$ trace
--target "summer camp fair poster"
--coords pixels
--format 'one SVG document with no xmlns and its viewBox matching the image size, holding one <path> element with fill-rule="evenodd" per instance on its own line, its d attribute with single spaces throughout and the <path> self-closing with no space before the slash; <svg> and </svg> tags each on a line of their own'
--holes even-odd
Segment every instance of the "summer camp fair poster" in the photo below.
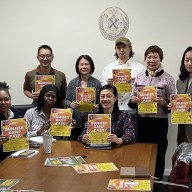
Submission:
<svg viewBox="0 0 192 192">
<path fill-rule="evenodd" d="M 138 104 L 138 113 L 140 114 L 153 113 L 157 113 L 157 102 L 155 102 L 155 101 L 157 97 L 157 91 L 155 86 L 144 86 L 142 87 L 138 87 L 137 90 L 137 95 L 138 99 L 140 102 Z"/>
<path fill-rule="evenodd" d="M 171 123 L 174 124 L 191 124 L 192 122 L 191 116 L 192 118 L 191 111 L 191 98 L 190 94 L 173 94 L 170 96 L 171 108 Z"/>
<path fill-rule="evenodd" d="M 119 170 L 113 162 L 110 162 L 106 163 L 97 163 L 83 164 L 71 166 L 77 171 L 77 173 L 81 174 L 88 173 L 102 172 L 113 171 L 117 171 Z"/>
<path fill-rule="evenodd" d="M 118 93 L 122 93 L 131 92 L 132 88 L 131 71 L 131 69 L 113 69 L 113 83 L 114 85 L 117 89 Z"/>
<path fill-rule="evenodd" d="M 71 134 L 72 116 L 72 110 L 70 109 L 65 109 L 53 108 L 51 109 L 50 122 L 51 126 L 50 131 L 51 135 L 56 136 L 70 136 Z"/>
<path fill-rule="evenodd" d="M 96 95 L 95 88 L 91 87 L 77 87 L 76 90 L 76 100 L 80 105 L 77 109 L 82 112 L 90 112 L 94 110 L 96 108 L 94 107 L 96 103 Z"/>
<path fill-rule="evenodd" d="M 55 85 L 55 75 L 35 75 L 35 91 L 37 92 L 41 92 L 39 91 L 43 88 L 42 87 L 48 84 L 52 84 Z"/>
<path fill-rule="evenodd" d="M 107 140 L 108 135 L 111 133 L 111 114 L 88 114 L 88 125 L 87 134 L 89 135 L 90 143 L 88 144 L 110 144 Z"/>
<path fill-rule="evenodd" d="M 138 191 L 151 191 L 151 184 L 150 180 L 141 180 L 125 179 L 110 179 L 107 189 L 112 190 L 129 190 L 133 191 L 137 190 Z"/>
<path fill-rule="evenodd" d="M 29 149 L 29 144 L 27 134 L 27 129 L 26 120 L 23 118 L 19 118 L 17 119 L 13 119 L 5 120 L 1 121 L 1 123 L 2 135 L 10 137 L 9 138 L 9 140 L 5 143 L 3 145 L 3 151 L 6 152 L 17 151 L 23 149 Z"/>
</svg>

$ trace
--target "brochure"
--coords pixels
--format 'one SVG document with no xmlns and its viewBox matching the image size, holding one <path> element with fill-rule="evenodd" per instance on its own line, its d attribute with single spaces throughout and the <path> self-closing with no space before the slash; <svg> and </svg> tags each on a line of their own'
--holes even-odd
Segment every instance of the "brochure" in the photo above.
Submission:
<svg viewBox="0 0 192 192">
<path fill-rule="evenodd" d="M 15 185 L 21 180 L 18 179 L 0 179 L 0 191 L 4 190 L 9 189 Z"/>
<path fill-rule="evenodd" d="M 138 99 L 140 102 L 138 104 L 138 113 L 140 114 L 153 113 L 157 113 L 157 102 L 155 102 L 155 101 L 157 97 L 157 91 L 155 86 L 145 86 L 143 87 L 138 87 L 137 90 L 137 95 Z"/>
<path fill-rule="evenodd" d="M 115 163 L 110 162 L 108 163 L 92 163 L 88 164 L 74 165 L 73 168 L 78 172 L 76 173 L 82 174 L 87 173 L 102 172 L 111 171 L 115 171 L 120 170 L 113 164 Z"/>
<path fill-rule="evenodd" d="M 1 190 L 1 192 L 43 192 L 43 191 L 29 190 Z"/>
<path fill-rule="evenodd" d="M 132 86 L 131 73 L 131 69 L 113 69 L 113 83 L 114 85 L 117 89 L 118 93 L 122 93 L 131 92 L 132 90 Z"/>
<path fill-rule="evenodd" d="M 51 84 L 55 85 L 55 75 L 35 75 L 35 90 L 36 92 L 40 92 L 40 91 L 44 85 Z"/>
<path fill-rule="evenodd" d="M 89 135 L 90 143 L 87 143 L 94 145 L 99 144 L 106 145 L 104 144 L 109 144 L 111 143 L 107 141 L 107 137 L 111 132 L 111 114 L 88 114 L 88 125 L 87 134 Z"/>
<path fill-rule="evenodd" d="M 130 191 L 129 190 L 133 191 L 137 190 L 135 191 L 151 191 L 151 184 L 150 180 L 141 180 L 125 179 L 110 179 L 107 189 L 112 190 L 126 190 Z"/>
<path fill-rule="evenodd" d="M 26 120 L 23 118 L 19 118 L 17 119 L 13 119 L 5 120 L 1 121 L 2 136 L 3 135 L 8 136 L 9 138 L 9 140 L 5 143 L 3 145 L 3 151 L 6 152 L 17 151 L 23 149 L 29 149 L 29 144 L 27 134 L 27 129 Z"/>
<path fill-rule="evenodd" d="M 30 158 L 38 154 L 40 152 L 37 150 L 20 150 L 18 151 L 13 153 L 9 156 L 11 157 L 26 158 Z"/>
<path fill-rule="evenodd" d="M 68 157 L 59 157 L 51 158 L 47 158 L 44 164 L 46 166 L 67 166 L 78 165 L 86 162 L 85 161 L 81 156 L 70 156 Z"/>
<path fill-rule="evenodd" d="M 70 136 L 71 134 L 72 115 L 72 110 L 70 109 L 64 109 L 52 108 L 51 111 L 50 120 L 51 128 L 50 126 L 50 131 L 51 135 L 56 136 Z"/>
<path fill-rule="evenodd" d="M 191 124 L 192 122 L 191 105 L 191 95 L 189 94 L 173 94 L 170 96 L 171 108 L 171 123 L 174 124 Z"/>
<path fill-rule="evenodd" d="M 31 137 L 27 139 L 30 141 L 30 142 L 40 144 L 40 145 L 43 144 L 43 136 L 37 136 L 35 137 Z M 54 138 L 53 137 L 52 142 L 56 142 L 56 139 Z"/>
<path fill-rule="evenodd" d="M 96 92 L 94 87 L 77 87 L 76 90 L 76 101 L 79 102 L 80 105 L 77 109 L 81 112 L 90 112 L 94 110 L 95 109 L 96 99 Z"/>
</svg>

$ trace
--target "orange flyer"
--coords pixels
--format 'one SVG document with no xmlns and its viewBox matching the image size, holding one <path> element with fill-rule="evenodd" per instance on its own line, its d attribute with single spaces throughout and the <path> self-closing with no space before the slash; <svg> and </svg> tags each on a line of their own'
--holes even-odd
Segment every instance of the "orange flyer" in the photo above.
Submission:
<svg viewBox="0 0 192 192">
<path fill-rule="evenodd" d="M 171 123 L 174 124 L 190 124 L 192 123 L 191 104 L 191 95 L 189 94 L 173 94 L 170 96 L 171 108 Z"/>
<path fill-rule="evenodd" d="M 144 86 L 142 87 L 138 87 L 137 90 L 137 95 L 138 99 L 140 102 L 138 104 L 138 112 L 139 114 L 152 113 L 157 113 L 157 102 L 155 102 L 155 101 L 157 97 L 157 90 L 155 86 Z"/>
<path fill-rule="evenodd" d="M 107 142 L 107 137 L 111 132 L 111 114 L 88 114 L 88 125 L 87 134 L 89 135 L 90 143 L 88 144 L 109 144 L 111 143 Z"/>
<path fill-rule="evenodd" d="M 70 109 L 63 109 L 53 108 L 51 109 L 50 122 L 51 126 L 50 131 L 51 135 L 56 136 L 70 136 L 71 134 L 72 115 L 72 110 Z"/>
<path fill-rule="evenodd" d="M 141 191 L 151 191 L 151 184 L 150 180 L 141 180 L 125 179 L 110 179 L 107 189 L 112 190 L 120 190 Z"/>
<path fill-rule="evenodd" d="M 44 85 L 51 84 L 55 85 L 55 75 L 35 75 L 35 90 L 36 92 L 40 92 L 40 91 Z"/>
<path fill-rule="evenodd" d="M 2 135 L 10 137 L 9 138 L 9 140 L 5 143 L 3 145 L 3 151 L 6 152 L 17 151 L 23 149 L 29 149 L 29 144 L 27 134 L 28 128 L 27 130 L 26 120 L 23 118 L 19 118 L 17 119 L 13 119 L 5 120 L 1 121 L 1 123 Z"/>
<path fill-rule="evenodd" d="M 86 164 L 74 165 L 73 168 L 78 172 L 76 173 L 82 174 L 87 173 L 102 172 L 111 171 L 115 171 L 119 170 L 115 165 L 114 163 L 110 162 L 108 163 L 94 163 Z"/>
<path fill-rule="evenodd" d="M 131 92 L 132 88 L 131 71 L 131 69 L 113 69 L 113 83 L 114 85 L 117 89 L 118 93 L 120 93 Z"/>
<path fill-rule="evenodd" d="M 77 87 L 76 90 L 76 101 L 79 102 L 80 106 L 78 108 L 79 111 L 84 112 L 90 112 L 94 110 L 95 109 L 94 105 L 96 104 L 96 92 L 94 87 Z"/>
</svg>

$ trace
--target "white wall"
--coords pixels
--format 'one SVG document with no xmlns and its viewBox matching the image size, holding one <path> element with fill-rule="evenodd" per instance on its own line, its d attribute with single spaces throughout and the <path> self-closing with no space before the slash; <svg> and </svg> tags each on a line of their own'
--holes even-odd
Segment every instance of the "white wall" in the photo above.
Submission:
<svg viewBox="0 0 192 192">
<path fill-rule="evenodd" d="M 91 0 L 72 0 L 68 1 L 64 0 L 16 0 L 0 0 L 0 56 L 1 60 L 0 65 L 0 81 L 6 81 L 11 86 L 12 104 L 23 104 L 32 102 L 23 93 L 22 89 L 25 73 L 38 65 L 36 58 L 37 48 L 42 44 L 49 44 L 53 49 L 55 57 L 53 67 L 64 72 L 68 82 L 76 76 L 74 68 L 75 62 L 78 56 L 82 54 L 89 54 L 95 62 L 96 68 L 94 76 L 98 78 L 103 67 L 115 59 L 113 56 L 114 52 L 114 42 L 105 39 L 100 33 L 98 26 L 98 19 L 101 13 L 108 7 L 115 6 L 122 8 L 128 14 L 130 23 L 128 32 L 126 36 L 131 39 L 135 53 L 135 60 L 139 61 L 143 63 L 143 54 L 147 47 L 153 44 L 157 44 L 164 50 L 165 58 L 163 62 L 164 69 L 171 74 L 177 79 L 181 57 L 184 50 L 187 46 L 192 45 L 191 40 L 192 29 L 191 22 L 191 12 L 192 0 L 187 0 L 183 1 L 179 0 L 107 0 L 99 0 L 95 1 Z M 169 145 L 166 157 L 166 168 L 171 170 L 171 157 L 176 147 L 176 126 L 170 126 L 168 135 L 169 139 Z"/>
</svg>

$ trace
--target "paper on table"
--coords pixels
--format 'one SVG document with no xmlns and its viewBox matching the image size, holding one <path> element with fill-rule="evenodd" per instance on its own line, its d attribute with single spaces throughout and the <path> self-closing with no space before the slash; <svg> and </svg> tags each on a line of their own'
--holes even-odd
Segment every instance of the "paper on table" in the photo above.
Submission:
<svg viewBox="0 0 192 192">
<path fill-rule="evenodd" d="M 37 136 L 35 137 L 31 137 L 27 139 L 30 141 L 35 142 L 41 144 L 43 144 L 43 137 L 41 136 Z M 53 138 L 52 141 L 55 142 L 56 142 L 56 139 Z"/>
<path fill-rule="evenodd" d="M 25 157 L 23 156 L 19 156 L 22 152 L 26 151 L 24 148 L 24 150 L 20 150 L 11 154 L 10 157 L 14 157 L 25 158 L 32 158 L 30 157 L 34 156 L 40 152 L 37 150 L 31 150 L 29 151 L 34 151 L 34 153 L 32 153 L 32 154 Z"/>
</svg>

